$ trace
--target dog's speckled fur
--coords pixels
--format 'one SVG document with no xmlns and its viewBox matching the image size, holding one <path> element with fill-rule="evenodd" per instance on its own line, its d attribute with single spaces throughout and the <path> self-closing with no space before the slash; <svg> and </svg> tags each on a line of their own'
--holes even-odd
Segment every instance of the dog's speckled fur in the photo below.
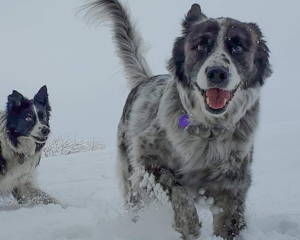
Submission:
<svg viewBox="0 0 300 240">
<path fill-rule="evenodd" d="M 193 198 L 200 187 L 205 188 L 207 193 L 214 198 L 214 205 L 223 209 L 214 216 L 214 235 L 233 240 L 246 225 L 244 218 L 245 200 L 248 189 L 251 184 L 251 166 L 255 133 L 258 122 L 260 89 L 271 74 L 269 63 L 269 51 L 257 25 L 252 23 L 244 23 L 228 18 L 212 19 L 205 16 L 198 5 L 194 3 L 183 22 L 183 34 L 175 41 L 172 57 L 168 63 L 169 75 L 152 76 L 141 52 L 141 38 L 131 22 L 125 8 L 116 0 L 99 0 L 91 3 L 89 13 L 98 18 L 107 17 L 112 21 L 114 38 L 118 53 L 124 65 L 131 92 L 126 102 L 118 130 L 118 157 L 120 184 L 126 202 L 131 206 L 137 204 L 137 196 L 141 197 L 140 201 L 147 199 L 147 191 L 139 190 L 137 183 L 143 178 L 135 178 L 136 173 L 142 169 L 155 175 L 157 183 L 161 184 L 168 191 L 174 214 L 174 228 L 188 240 L 192 234 L 197 237 L 200 225 Z M 206 104 L 205 91 L 213 86 L 232 92 L 232 98 L 224 112 L 215 114 L 208 110 Z M 218 65 L 229 70 L 229 78 L 220 86 L 215 86 L 206 78 L 207 69 Z M 182 114 L 188 114 L 191 122 L 187 130 L 179 126 L 178 121 Z"/>
</svg>

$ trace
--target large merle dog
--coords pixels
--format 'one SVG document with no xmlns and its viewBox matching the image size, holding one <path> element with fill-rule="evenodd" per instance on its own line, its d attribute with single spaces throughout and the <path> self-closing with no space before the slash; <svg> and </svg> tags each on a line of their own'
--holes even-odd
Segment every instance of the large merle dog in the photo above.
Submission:
<svg viewBox="0 0 300 240">
<path fill-rule="evenodd" d="M 20 204 L 41 204 L 58 203 L 58 201 L 37 187 L 35 176 L 35 170 L 39 163 L 41 158 L 43 148 L 50 132 L 49 119 L 51 110 L 48 99 L 47 87 L 43 86 L 31 101 L 15 90 L 8 96 L 7 111 L 0 111 L 0 196 L 12 194 Z"/>
<path fill-rule="evenodd" d="M 244 218 L 245 200 L 248 189 L 251 184 L 251 175 L 250 168 L 252 161 L 255 132 L 258 123 L 260 91 L 271 71 L 269 63 L 269 51 L 259 27 L 253 23 L 245 23 L 229 18 L 208 18 L 202 13 L 199 5 L 194 4 L 182 22 L 183 30 L 182 35 L 175 40 L 172 56 L 168 63 L 169 75 L 153 76 L 143 56 L 142 40 L 124 7 L 118 0 L 97 0 L 89 5 L 89 13 L 94 19 L 111 20 L 117 52 L 122 61 L 131 92 L 126 102 L 118 130 L 118 159 L 122 189 L 126 202 L 133 208 L 140 208 L 142 202 L 152 198 L 169 199 L 173 209 L 174 227 L 187 240 L 193 235 L 197 236 L 201 225 L 195 207 L 195 199 L 206 202 L 211 205 L 211 209 L 214 214 L 213 222 L 215 235 L 228 239 L 235 239 L 246 226 Z"/>
</svg>

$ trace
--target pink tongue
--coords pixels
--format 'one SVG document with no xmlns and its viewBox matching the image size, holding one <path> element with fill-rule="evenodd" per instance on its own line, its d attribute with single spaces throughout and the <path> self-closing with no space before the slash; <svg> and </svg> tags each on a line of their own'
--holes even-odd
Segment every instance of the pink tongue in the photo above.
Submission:
<svg viewBox="0 0 300 240">
<path fill-rule="evenodd" d="M 216 88 L 213 88 L 206 91 L 206 95 L 209 100 L 209 106 L 214 109 L 220 109 L 224 107 L 226 103 L 228 101 L 231 99 L 231 95 L 230 92 Z M 225 97 L 227 100 L 225 103 Z"/>
</svg>

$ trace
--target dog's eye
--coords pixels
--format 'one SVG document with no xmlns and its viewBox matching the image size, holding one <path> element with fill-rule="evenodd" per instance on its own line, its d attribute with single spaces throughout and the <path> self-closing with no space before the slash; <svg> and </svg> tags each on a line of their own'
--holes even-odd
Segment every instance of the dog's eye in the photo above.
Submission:
<svg viewBox="0 0 300 240">
<path fill-rule="evenodd" d="M 198 51 L 201 52 L 206 52 L 207 50 L 207 46 L 204 44 L 199 44 L 197 48 Z"/>
<path fill-rule="evenodd" d="M 239 54 L 243 52 L 244 51 L 243 47 L 242 47 L 238 45 L 237 45 L 232 48 L 232 52 L 235 54 Z"/>
<path fill-rule="evenodd" d="M 28 122 L 32 121 L 32 118 L 28 116 L 24 119 Z"/>
</svg>

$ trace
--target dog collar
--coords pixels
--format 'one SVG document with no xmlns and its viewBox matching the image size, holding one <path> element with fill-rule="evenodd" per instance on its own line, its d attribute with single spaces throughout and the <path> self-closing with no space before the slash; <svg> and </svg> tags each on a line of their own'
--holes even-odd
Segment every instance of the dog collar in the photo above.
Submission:
<svg viewBox="0 0 300 240">
<path fill-rule="evenodd" d="M 183 128 L 187 128 L 190 124 L 190 122 L 189 115 L 185 114 L 181 115 L 178 121 L 179 126 Z"/>
</svg>

